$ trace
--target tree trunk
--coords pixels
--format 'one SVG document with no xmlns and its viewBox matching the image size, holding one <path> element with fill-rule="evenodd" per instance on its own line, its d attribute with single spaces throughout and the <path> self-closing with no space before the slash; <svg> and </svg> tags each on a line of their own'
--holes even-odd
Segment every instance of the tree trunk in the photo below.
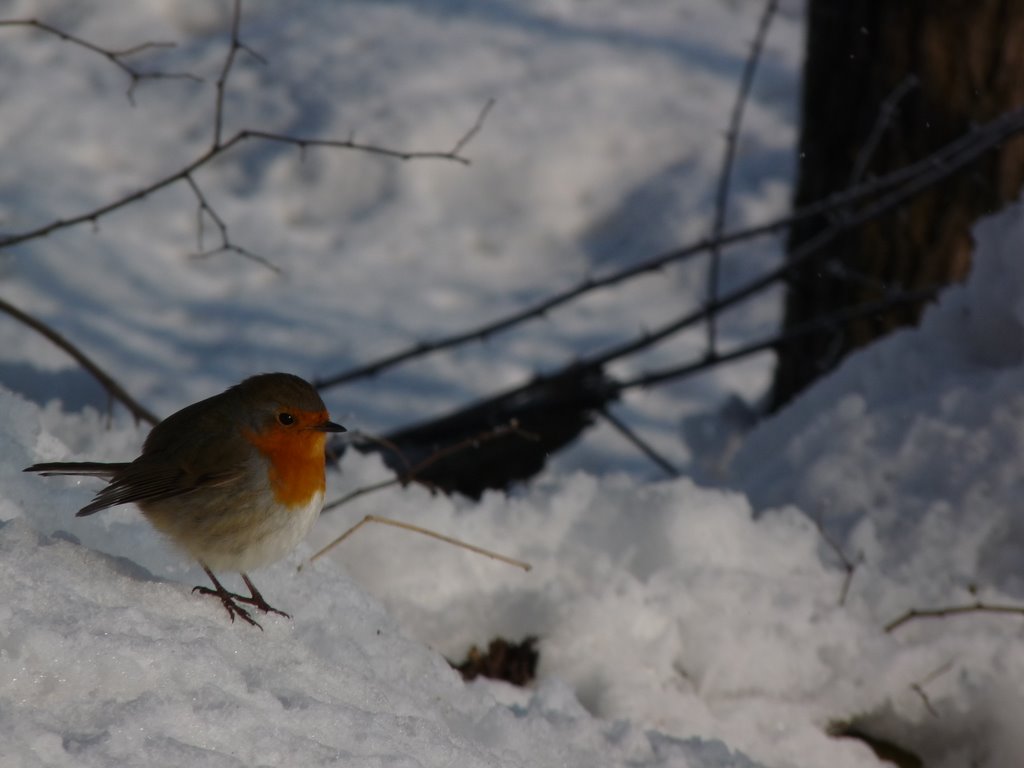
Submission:
<svg viewBox="0 0 1024 768">
<path fill-rule="evenodd" d="M 808 204 L 850 186 L 860 166 L 862 179 L 892 171 L 922 158 L 965 133 L 973 123 L 987 121 L 1024 104 L 1024 3 L 1016 0 L 809 0 L 797 206 Z M 1024 178 L 1024 139 L 1018 137 L 894 211 L 849 232 L 832 243 L 834 259 L 799 272 L 788 283 L 785 314 L 787 328 L 846 307 L 878 299 L 895 288 L 923 288 L 962 280 L 970 269 L 971 223 L 1016 198 Z M 853 350 L 899 326 L 917 322 L 920 306 L 852 324 L 841 333 L 813 339 L 781 350 L 773 384 L 772 407 L 777 409 Z M 815 219 L 792 229 L 788 245 L 790 253 L 829 224 Z"/>
</svg>

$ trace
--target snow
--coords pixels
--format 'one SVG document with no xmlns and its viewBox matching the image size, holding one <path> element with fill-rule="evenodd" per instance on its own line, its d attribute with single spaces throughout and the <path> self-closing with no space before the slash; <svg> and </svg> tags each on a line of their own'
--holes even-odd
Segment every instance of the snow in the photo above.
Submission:
<svg viewBox="0 0 1024 768">
<path fill-rule="evenodd" d="M 740 437 L 747 406 L 764 393 L 772 361 L 766 356 L 683 383 L 628 395 L 615 410 L 697 479 L 664 480 L 610 428 L 595 428 L 528 487 L 474 501 L 391 487 L 324 515 L 294 555 L 252 575 L 269 601 L 295 617 L 261 616 L 264 632 L 229 620 L 217 602 L 190 593 L 206 575 L 162 540 L 131 507 L 75 519 L 99 483 L 22 474 L 33 461 L 130 459 L 146 435 L 73 362 L 22 325 L 0 320 L 0 765 L 607 766 L 862 768 L 880 764 L 864 742 L 828 735 L 833 722 L 847 722 L 915 753 L 931 768 L 1024 765 L 1024 655 L 1020 617 L 975 614 L 884 626 L 911 608 L 1024 601 L 1024 529 L 1018 509 L 1024 448 L 1024 203 L 980 223 L 969 283 L 947 290 L 921 323 L 854 355 L 782 412 Z M 0 258 L 0 295 L 62 331 L 147 405 L 163 415 L 263 370 L 288 370 L 312 379 L 493 317 L 708 232 L 724 130 L 761 2 L 704 0 L 277 3 L 246 3 L 242 37 L 268 64 L 241 53 L 230 80 L 225 136 L 245 127 L 419 149 L 450 149 L 491 97 L 497 104 L 467 150 L 471 166 L 247 142 L 195 176 L 238 244 L 274 262 L 282 276 L 230 252 L 195 260 L 195 199 L 179 184 L 88 226 L 9 248 Z M 206 79 L 141 82 L 129 105 L 125 73 L 95 54 L 26 29 L 2 28 L 0 229 L 16 233 L 100 205 L 180 167 L 209 146 L 214 83 L 224 57 L 227 3 L 15 0 L 0 5 L 0 18 L 39 18 L 106 46 L 177 40 L 141 63 Z M 603 292 L 504 335 L 324 393 L 336 421 L 369 432 L 407 424 L 631 336 L 700 301 L 705 267 L 697 261 Z M 803 11 L 783 2 L 747 109 L 729 217 L 731 227 L 763 221 L 786 209 L 792 173 Z M 466 685 L 447 662 L 494 637 L 539 637 L 539 678 L 525 690 L 482 678 Z M 407 520 L 531 562 L 529 574 L 403 531 L 372 525 L 310 565 L 308 556 L 367 513 Z M 376 457 L 350 453 L 329 480 L 328 499 L 390 476 Z M 780 317 L 775 296 L 724 318 L 726 344 L 765 333 Z M 776 261 L 779 246 L 768 240 L 728 252 L 722 285 L 734 285 Z M 616 364 L 617 374 L 635 374 L 701 350 L 699 332 Z"/>
</svg>

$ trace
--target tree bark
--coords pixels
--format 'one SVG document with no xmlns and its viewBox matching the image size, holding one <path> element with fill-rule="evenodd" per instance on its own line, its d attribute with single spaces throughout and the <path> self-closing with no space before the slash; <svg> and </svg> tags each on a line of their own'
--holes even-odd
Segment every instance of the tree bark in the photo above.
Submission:
<svg viewBox="0 0 1024 768">
<path fill-rule="evenodd" d="M 800 207 L 850 186 L 859 166 L 865 179 L 897 169 L 922 158 L 967 132 L 973 123 L 987 121 L 1024 104 L 1024 3 L 1016 0 L 809 0 L 798 180 L 795 202 Z M 797 272 L 787 286 L 785 324 L 790 327 L 839 309 L 878 299 L 895 289 L 923 288 L 962 280 L 970 269 L 971 223 L 1017 197 L 1024 177 L 1024 139 L 1018 137 L 891 213 L 863 225 L 834 242 L 829 264 Z M 771 398 L 772 409 L 779 408 L 815 379 L 835 366 L 845 354 L 901 325 L 916 323 L 922 308 L 918 307 L 855 323 L 840 334 L 818 337 L 780 351 Z M 817 219 L 793 228 L 788 245 L 790 253 L 829 224 Z"/>
</svg>

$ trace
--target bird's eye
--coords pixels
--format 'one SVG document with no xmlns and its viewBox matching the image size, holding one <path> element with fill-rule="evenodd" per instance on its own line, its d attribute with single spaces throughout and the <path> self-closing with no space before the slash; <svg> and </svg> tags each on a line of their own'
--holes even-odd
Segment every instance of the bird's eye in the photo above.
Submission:
<svg viewBox="0 0 1024 768">
<path fill-rule="evenodd" d="M 291 413 L 283 412 L 278 415 L 278 420 L 282 425 L 289 426 L 295 424 L 295 418 Z"/>
</svg>

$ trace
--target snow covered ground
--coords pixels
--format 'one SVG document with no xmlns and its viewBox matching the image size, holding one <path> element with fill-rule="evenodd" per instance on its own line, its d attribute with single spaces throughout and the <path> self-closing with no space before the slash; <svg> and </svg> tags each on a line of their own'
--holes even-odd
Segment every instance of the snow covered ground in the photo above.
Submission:
<svg viewBox="0 0 1024 768">
<path fill-rule="evenodd" d="M 1014 207 L 977 228 L 976 268 L 968 285 L 947 291 L 919 329 L 900 333 L 857 356 L 746 438 L 718 488 L 652 480 L 655 471 L 614 432 L 597 427 L 526 490 L 472 501 L 390 488 L 325 515 L 294 557 L 253 575 L 263 592 L 295 619 L 265 618 L 263 632 L 227 622 L 221 607 L 188 592 L 205 578 L 128 507 L 76 520 L 97 483 L 25 476 L 20 469 L 37 460 L 131 458 L 146 434 L 63 354 L 13 320 L 0 323 L 0 766 L 738 766 L 861 768 L 880 764 L 864 742 L 827 735 L 835 720 L 914 752 L 931 768 L 1024 765 L 1024 654 L 1020 616 L 971 614 L 883 627 L 910 608 L 1024 601 L 1024 525 L 1019 511 L 1024 443 L 1024 207 Z M 243 127 L 415 149 L 449 149 L 491 97 L 497 102 L 462 166 L 248 142 L 195 176 L 238 244 L 273 261 L 282 276 L 230 252 L 195 261 L 195 198 L 181 183 L 98 222 L 9 249 L 0 256 L 0 295 L 58 328 L 162 415 L 263 370 L 287 370 L 313 378 L 496 316 L 560 289 L 708 233 L 724 128 L 762 3 L 712 0 L 277 3 L 246 3 L 242 36 L 268 63 L 241 54 L 226 99 L 226 136 Z M 93 208 L 178 169 L 210 144 L 214 90 L 231 14 L 222 2 L 0 2 L 0 18 L 38 18 L 112 49 L 150 40 L 176 40 L 179 47 L 142 56 L 144 64 L 205 78 L 141 83 L 128 104 L 126 75 L 103 57 L 26 29 L 0 28 L 1 232 L 15 233 Z M 353 429 L 381 430 L 434 414 L 635 334 L 701 300 L 704 268 L 695 262 L 601 293 L 514 332 L 324 393 L 335 418 Z M 774 24 L 746 118 L 729 223 L 760 222 L 786 208 L 792 169 L 802 30 L 799 4 L 785 3 Z M 676 461 L 696 471 L 713 460 L 681 425 L 706 424 L 729 397 L 758 398 L 771 370 L 764 358 L 628 398 L 616 410 Z M 540 677 L 528 690 L 482 680 L 466 685 L 446 663 L 494 637 L 539 636 Z M 372 526 L 299 573 L 301 560 L 368 512 L 408 520 L 531 561 L 528 574 L 410 534 Z M 376 458 L 349 454 L 329 480 L 329 499 L 387 476 Z M 779 309 L 770 298 L 725 318 L 726 343 L 771 330 Z M 729 286 L 779 257 L 767 241 L 728 254 L 722 280 Z M 700 332 L 620 363 L 619 374 L 673 362 L 700 349 Z"/>
</svg>

